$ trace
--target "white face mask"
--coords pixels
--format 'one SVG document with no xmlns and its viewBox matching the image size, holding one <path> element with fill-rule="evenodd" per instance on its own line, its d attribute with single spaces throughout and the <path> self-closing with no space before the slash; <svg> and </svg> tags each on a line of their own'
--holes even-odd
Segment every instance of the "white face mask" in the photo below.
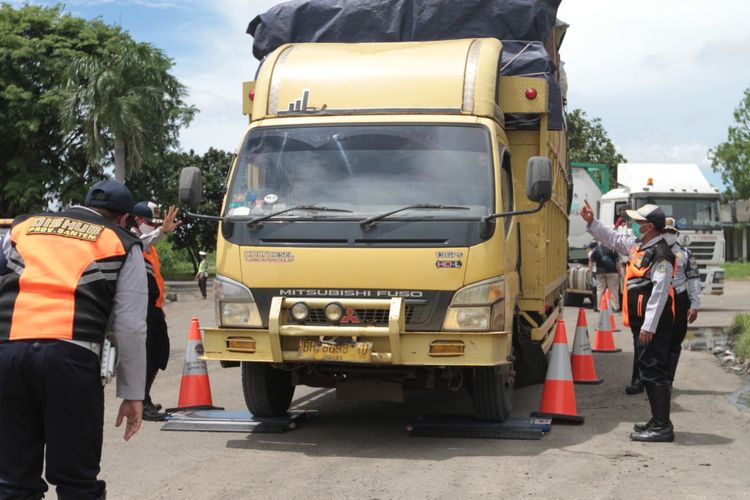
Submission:
<svg viewBox="0 0 750 500">
<path fill-rule="evenodd" d="M 149 233 L 153 231 L 155 228 L 151 226 L 144 223 L 140 223 L 138 227 L 141 234 L 144 235 Z"/>
</svg>

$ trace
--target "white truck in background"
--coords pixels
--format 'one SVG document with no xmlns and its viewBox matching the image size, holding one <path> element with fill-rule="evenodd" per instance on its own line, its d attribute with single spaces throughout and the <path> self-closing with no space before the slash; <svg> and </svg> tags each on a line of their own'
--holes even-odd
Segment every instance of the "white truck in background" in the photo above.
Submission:
<svg viewBox="0 0 750 500">
<path fill-rule="evenodd" d="M 593 239 L 586 229 L 586 224 L 578 214 L 585 201 L 596 210 L 603 192 L 609 190 L 609 175 L 608 166 L 603 164 L 582 163 L 572 162 L 570 168 L 573 187 L 569 218 L 568 255 L 568 284 L 565 297 L 566 306 L 581 306 L 585 299 L 589 299 L 593 306 L 597 299 L 591 273 L 588 267 L 589 244 Z"/>
<path fill-rule="evenodd" d="M 637 209 L 646 204 L 658 204 L 668 217 L 674 218 L 680 234 L 679 241 L 693 252 L 699 266 L 703 294 L 723 295 L 724 281 L 725 241 L 720 215 L 720 193 L 718 188 L 711 186 L 696 164 L 646 164 L 620 163 L 617 169 L 617 182 L 619 187 L 611 190 L 602 195 L 596 211 L 599 220 L 610 227 L 614 224 L 621 206 Z M 629 223 L 625 230 L 632 234 L 632 228 Z M 571 235 L 573 221 L 576 217 L 571 216 Z"/>
</svg>

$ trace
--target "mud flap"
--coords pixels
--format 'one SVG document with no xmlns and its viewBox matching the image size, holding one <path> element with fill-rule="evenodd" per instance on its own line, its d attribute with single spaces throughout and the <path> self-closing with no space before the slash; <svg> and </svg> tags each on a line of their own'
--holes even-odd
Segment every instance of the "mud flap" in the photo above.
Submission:
<svg viewBox="0 0 750 500">
<path fill-rule="evenodd" d="M 515 379 L 515 384 L 517 388 L 536 384 L 543 383 L 546 377 L 547 365 L 547 360 L 540 344 L 531 340 L 527 332 L 520 332 L 513 336 Z"/>
</svg>

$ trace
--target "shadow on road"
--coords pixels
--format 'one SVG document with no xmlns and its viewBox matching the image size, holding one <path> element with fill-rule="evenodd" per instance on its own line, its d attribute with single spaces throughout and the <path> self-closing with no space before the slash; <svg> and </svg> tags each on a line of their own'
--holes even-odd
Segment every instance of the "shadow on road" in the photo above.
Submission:
<svg viewBox="0 0 750 500">
<path fill-rule="evenodd" d="M 465 390 L 458 393 L 426 391 L 408 393 L 405 403 L 362 401 L 337 401 L 333 389 L 316 390 L 295 400 L 293 409 L 309 411 L 311 416 L 295 430 L 282 434 L 250 434 L 240 439 L 229 439 L 226 444 L 227 448 L 301 453 L 307 456 L 362 458 L 390 458 L 416 460 L 444 460 L 461 456 L 535 456 L 548 450 L 572 446 L 612 433 L 613 438 L 626 440 L 632 423 L 644 421 L 650 416 L 646 394 L 629 396 L 623 392 L 631 371 L 632 352 L 595 354 L 599 375 L 606 380 L 602 385 L 575 385 L 578 413 L 586 417 L 584 425 L 554 424 L 551 432 L 538 441 L 515 441 L 512 445 L 506 440 L 446 438 L 411 438 L 405 428 L 422 415 L 473 415 L 472 400 Z M 538 409 L 543 385 L 521 388 L 515 392 L 513 417 L 525 417 Z M 678 429 L 678 445 L 722 444 L 732 440 L 708 434 L 683 433 Z M 674 401 L 671 409 L 676 414 L 685 411 Z M 708 394 L 723 395 L 720 391 L 694 391 Z"/>
</svg>

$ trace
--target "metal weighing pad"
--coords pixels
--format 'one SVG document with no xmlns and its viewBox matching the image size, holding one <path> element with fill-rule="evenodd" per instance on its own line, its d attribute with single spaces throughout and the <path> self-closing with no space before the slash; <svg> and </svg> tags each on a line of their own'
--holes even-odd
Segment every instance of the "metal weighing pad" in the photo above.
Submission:
<svg viewBox="0 0 750 500">
<path fill-rule="evenodd" d="M 298 423 L 306 417 L 306 412 L 289 413 L 283 417 L 263 418 L 253 416 L 249 411 L 229 410 L 186 410 L 168 414 L 160 430 L 173 431 L 231 432 L 254 433 L 282 433 L 297 427 Z"/>
<path fill-rule="evenodd" d="M 426 416 L 418 418 L 416 422 L 407 428 L 411 436 L 422 437 L 486 438 L 497 439 L 514 439 L 537 440 L 541 439 L 545 433 L 550 432 L 552 420 L 547 418 L 510 418 L 503 422 L 488 422 L 480 421 L 472 417 L 456 416 Z"/>
</svg>

